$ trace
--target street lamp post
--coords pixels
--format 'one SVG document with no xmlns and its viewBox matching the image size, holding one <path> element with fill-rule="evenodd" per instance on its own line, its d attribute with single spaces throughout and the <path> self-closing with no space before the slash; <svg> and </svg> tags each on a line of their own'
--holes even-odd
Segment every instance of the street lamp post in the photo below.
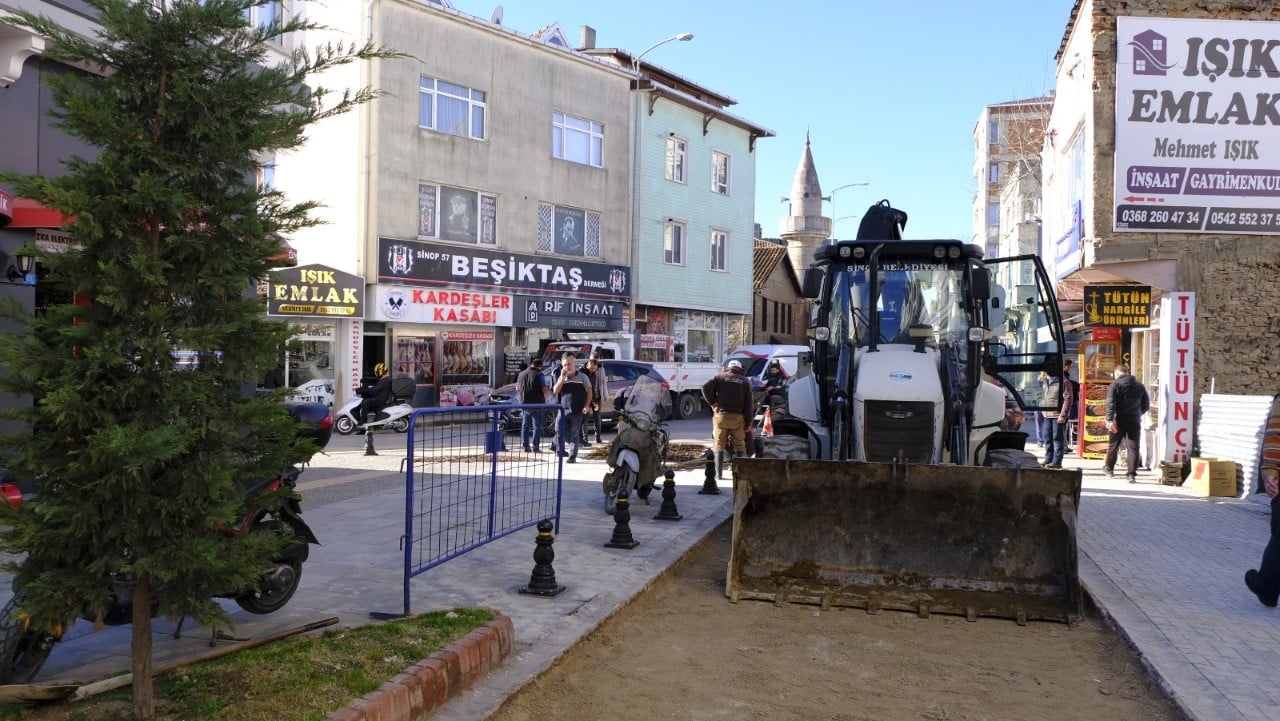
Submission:
<svg viewBox="0 0 1280 721">
<path fill-rule="evenodd" d="M 645 55 L 663 44 L 674 41 L 686 42 L 693 39 L 693 33 L 679 33 L 651 45 L 632 59 L 631 68 L 637 79 L 634 86 L 633 101 L 634 124 L 633 128 L 632 169 L 632 190 L 631 269 L 630 331 L 634 337 L 636 333 L 635 321 L 640 290 L 639 262 L 642 231 L 640 198 L 641 166 L 640 157 L 644 123 L 644 115 L 640 99 L 639 68 L 641 58 Z M 633 348 L 638 351 L 638 338 L 634 338 Z"/>
<path fill-rule="evenodd" d="M 666 43 L 673 41 L 690 41 L 694 37 L 692 33 L 680 33 L 660 41 L 652 45 L 634 57 L 632 61 L 632 69 L 634 73 L 639 73 L 639 67 L 640 59 L 649 52 Z"/>
<path fill-rule="evenodd" d="M 862 181 L 843 185 L 833 189 L 828 196 L 823 196 L 823 200 L 828 200 L 831 204 L 832 230 L 833 237 L 836 237 L 836 224 L 840 218 L 836 215 L 836 206 L 835 199 L 838 192 L 842 190 L 854 187 L 868 186 L 870 181 Z"/>
</svg>

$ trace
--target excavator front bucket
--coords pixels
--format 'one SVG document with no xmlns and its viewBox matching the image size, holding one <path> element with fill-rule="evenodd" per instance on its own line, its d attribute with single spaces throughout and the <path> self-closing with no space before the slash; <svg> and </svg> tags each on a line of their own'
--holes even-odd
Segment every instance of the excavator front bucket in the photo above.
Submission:
<svg viewBox="0 0 1280 721">
<path fill-rule="evenodd" d="M 862 607 L 873 613 L 881 608 L 962 615 L 973 621 L 980 616 L 1071 622 L 1083 611 L 1077 568 L 1076 524 L 1081 485 L 1081 471 L 921 465 L 747 458 L 735 461 L 733 530 L 726 593 L 730 600 L 751 599 Z"/>
</svg>

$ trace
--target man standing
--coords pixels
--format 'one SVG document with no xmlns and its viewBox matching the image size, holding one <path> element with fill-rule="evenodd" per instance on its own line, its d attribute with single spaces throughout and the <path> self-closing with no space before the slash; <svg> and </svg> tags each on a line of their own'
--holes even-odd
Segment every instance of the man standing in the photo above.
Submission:
<svg viewBox="0 0 1280 721">
<path fill-rule="evenodd" d="M 1059 410 L 1041 412 L 1045 427 L 1046 456 L 1042 466 L 1046 468 L 1061 468 L 1060 462 L 1064 443 L 1062 434 L 1065 428 L 1059 421 L 1062 398 L 1062 384 L 1059 379 L 1049 376 L 1047 372 L 1040 371 L 1040 383 L 1044 390 L 1046 402 L 1056 400 Z"/>
<path fill-rule="evenodd" d="M 591 388 L 590 423 L 584 427 L 583 436 L 584 445 L 588 445 L 587 440 L 590 435 L 592 428 L 594 428 L 595 440 L 597 444 L 603 443 L 601 435 L 602 427 L 600 405 L 606 401 L 606 373 L 598 358 L 593 354 L 585 363 L 585 373 L 589 379 Z"/>
<path fill-rule="evenodd" d="M 566 442 L 572 448 L 568 453 L 567 463 L 576 463 L 580 442 L 580 435 L 584 414 L 591 405 L 592 398 L 589 378 L 576 368 L 576 357 L 571 353 L 567 352 L 563 354 L 561 368 L 552 390 L 564 410 L 564 417 L 558 438 L 558 456 L 566 457 Z"/>
<path fill-rule="evenodd" d="M 520 372 L 516 380 L 517 396 L 521 404 L 541 404 L 547 402 L 547 385 L 542 372 L 543 362 L 540 357 L 535 357 L 530 363 L 529 367 Z M 523 450 L 528 453 L 541 453 L 540 447 L 544 410 L 525 410 L 522 416 L 520 435 Z"/>
<path fill-rule="evenodd" d="M 752 390 L 749 380 L 745 377 L 741 363 L 735 359 L 728 363 L 727 370 L 717 374 L 702 387 L 703 397 L 713 410 L 713 447 L 715 458 L 717 478 L 723 478 L 724 452 L 727 440 L 732 441 L 732 447 L 742 449 L 746 453 L 745 430 L 750 424 L 752 409 Z"/>
<path fill-rule="evenodd" d="M 1280 603 L 1280 397 L 1274 400 L 1264 430 L 1262 451 L 1261 475 L 1263 482 L 1263 490 L 1270 499 L 1271 514 L 1270 519 L 1270 538 L 1264 549 L 1260 565 L 1257 570 L 1248 570 L 1245 574 L 1245 584 L 1264 606 L 1275 607 Z"/>
<path fill-rule="evenodd" d="M 1070 410 L 1075 405 L 1075 395 L 1073 383 L 1067 375 L 1069 368 L 1064 370 L 1064 376 L 1060 384 L 1061 392 L 1060 406 L 1052 430 L 1050 449 L 1050 455 L 1045 467 L 1057 469 L 1061 469 L 1063 458 L 1069 438 Z"/>
<path fill-rule="evenodd" d="M 1113 372 L 1115 380 L 1108 389 L 1106 401 L 1107 427 L 1110 434 L 1108 451 L 1104 463 L 1104 474 L 1112 477 L 1120 446 L 1124 446 L 1126 450 L 1127 478 L 1130 483 L 1136 483 L 1136 472 L 1139 460 L 1138 447 L 1142 416 L 1147 413 L 1150 407 L 1149 396 L 1145 387 L 1131 373 L 1125 364 L 1117 364 Z"/>
<path fill-rule="evenodd" d="M 1071 399 L 1070 406 L 1066 405 L 1065 394 L 1064 397 L 1063 414 L 1068 418 L 1064 435 L 1066 446 L 1065 453 L 1071 453 L 1078 437 L 1078 426 L 1080 399 L 1080 384 L 1071 378 L 1071 373 L 1073 369 L 1073 360 L 1068 358 L 1063 361 L 1063 378 L 1065 383 L 1070 386 Z"/>
</svg>

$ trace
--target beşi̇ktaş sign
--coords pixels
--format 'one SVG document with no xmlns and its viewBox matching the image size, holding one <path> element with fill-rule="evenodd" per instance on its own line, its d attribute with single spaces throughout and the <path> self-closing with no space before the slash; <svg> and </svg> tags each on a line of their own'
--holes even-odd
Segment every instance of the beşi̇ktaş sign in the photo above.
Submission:
<svg viewBox="0 0 1280 721">
<path fill-rule="evenodd" d="M 363 317 L 364 279 L 358 276 L 320 265 L 309 265 L 273 271 L 268 286 L 268 315 L 283 316 Z"/>
<path fill-rule="evenodd" d="M 1280 128 L 1280 97 L 1275 80 L 1280 72 L 1280 22 L 1152 17 L 1118 17 L 1116 29 L 1116 75 L 1114 228 L 1118 231 L 1170 231 L 1200 233 L 1280 233 L 1280 142 L 1274 141 Z"/>
</svg>

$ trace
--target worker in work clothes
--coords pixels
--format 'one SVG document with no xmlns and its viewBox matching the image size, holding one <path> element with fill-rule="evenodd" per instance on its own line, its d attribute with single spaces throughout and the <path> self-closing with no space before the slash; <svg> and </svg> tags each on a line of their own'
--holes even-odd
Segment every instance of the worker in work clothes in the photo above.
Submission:
<svg viewBox="0 0 1280 721">
<path fill-rule="evenodd" d="M 724 371 L 715 375 L 701 388 L 704 398 L 713 411 L 713 447 L 715 458 L 717 478 L 723 478 L 724 454 L 727 439 L 732 443 L 732 447 L 746 453 L 745 431 L 751 423 L 752 405 L 752 388 L 749 380 L 745 377 L 741 363 L 736 360 L 731 360 Z"/>
</svg>

